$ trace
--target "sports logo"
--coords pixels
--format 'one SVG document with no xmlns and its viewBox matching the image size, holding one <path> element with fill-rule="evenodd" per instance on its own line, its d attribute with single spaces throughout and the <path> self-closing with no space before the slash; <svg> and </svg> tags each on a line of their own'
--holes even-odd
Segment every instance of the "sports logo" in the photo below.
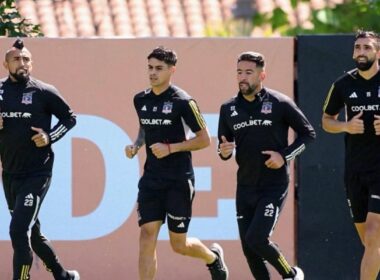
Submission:
<svg viewBox="0 0 380 280">
<path fill-rule="evenodd" d="M 27 119 L 32 118 L 32 114 L 28 112 L 0 112 L 0 116 L 3 118 L 25 118 Z"/>
<path fill-rule="evenodd" d="M 358 97 L 356 93 L 357 92 L 353 92 L 349 97 L 350 98 L 357 98 Z"/>
<path fill-rule="evenodd" d="M 143 125 L 171 125 L 172 123 L 173 122 L 169 119 L 140 119 L 140 123 Z"/>
<path fill-rule="evenodd" d="M 171 113 L 172 112 L 173 104 L 172 102 L 164 102 L 163 106 L 162 113 L 167 114 Z"/>
<path fill-rule="evenodd" d="M 26 92 L 25 94 L 24 92 L 22 98 L 21 103 L 26 105 L 31 104 L 32 104 L 32 100 L 33 94 L 35 92 Z"/>
<path fill-rule="evenodd" d="M 237 111 L 233 111 L 230 116 L 233 117 L 238 115 Z"/>
<path fill-rule="evenodd" d="M 176 227 L 179 228 L 185 228 L 185 226 L 184 222 L 182 222 Z"/>
<path fill-rule="evenodd" d="M 272 102 L 263 102 L 262 109 L 261 108 L 261 113 L 266 114 L 272 113 Z"/>
</svg>

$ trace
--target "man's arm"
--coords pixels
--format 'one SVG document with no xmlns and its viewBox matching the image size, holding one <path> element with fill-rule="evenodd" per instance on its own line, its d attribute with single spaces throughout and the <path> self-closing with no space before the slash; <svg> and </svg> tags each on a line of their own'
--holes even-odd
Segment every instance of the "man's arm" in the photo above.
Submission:
<svg viewBox="0 0 380 280">
<path fill-rule="evenodd" d="M 339 121 L 338 118 L 338 114 L 334 115 L 330 115 L 326 113 L 323 113 L 322 120 L 322 126 L 325 131 L 331 133 L 337 133 L 346 132 L 350 134 L 360 134 L 364 133 L 364 123 L 362 119 L 360 119 L 363 114 L 362 110 L 361 112 L 356 115 L 349 121 L 348 122 L 344 121 Z"/>
<path fill-rule="evenodd" d="M 292 101 L 290 100 L 286 103 L 284 103 L 285 109 L 285 118 L 290 127 L 296 132 L 296 137 L 293 143 L 281 150 L 277 152 L 279 152 L 285 161 L 289 161 L 293 159 L 304 151 L 306 147 L 306 145 L 315 140 L 316 134 L 314 129 L 306 117 L 297 105 Z"/>
<path fill-rule="evenodd" d="M 174 143 L 157 143 L 153 144 L 148 148 L 151 148 L 153 154 L 158 158 L 162 158 L 167 156 L 173 153 L 199 150 L 205 148 L 210 145 L 211 141 L 209 133 L 207 127 L 202 129 L 195 133 L 195 137 L 182 142 Z"/>
<path fill-rule="evenodd" d="M 128 158 L 132 158 L 137 154 L 139 150 L 145 143 L 145 133 L 144 129 L 140 126 L 137 138 L 134 143 L 133 145 L 127 145 L 125 148 L 125 153 Z"/>
<path fill-rule="evenodd" d="M 204 128 L 199 131 L 195 133 L 195 137 L 185 141 L 177 143 L 173 143 L 169 144 L 170 146 L 171 153 L 181 152 L 186 151 L 192 151 L 199 150 L 205 148 L 209 146 L 211 142 L 211 139 L 207 128 Z"/>
<path fill-rule="evenodd" d="M 36 132 L 30 140 L 34 141 L 37 147 L 43 147 L 56 142 L 62 138 L 66 133 L 76 125 L 76 117 L 74 113 L 55 87 L 49 86 L 45 91 L 46 93 L 45 98 L 47 98 L 47 110 L 58 119 L 58 121 L 53 128 L 48 131 L 44 131 L 43 128 L 33 127 L 32 125 L 31 129 Z"/>
<path fill-rule="evenodd" d="M 223 106 L 221 106 L 219 115 L 218 128 L 218 153 L 219 157 L 223 160 L 227 160 L 231 158 L 233 154 L 233 152 L 235 148 L 235 144 L 233 134 L 229 128 L 227 122 L 225 118 L 226 114 L 224 113 Z"/>
</svg>

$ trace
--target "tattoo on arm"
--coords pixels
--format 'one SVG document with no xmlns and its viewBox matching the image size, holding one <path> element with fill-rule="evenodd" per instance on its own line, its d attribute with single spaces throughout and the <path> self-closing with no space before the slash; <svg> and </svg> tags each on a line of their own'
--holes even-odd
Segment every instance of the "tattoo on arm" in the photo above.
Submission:
<svg viewBox="0 0 380 280">
<path fill-rule="evenodd" d="M 136 146 L 140 147 L 144 145 L 145 143 L 145 133 L 144 129 L 140 126 L 137 138 L 134 144 Z"/>
</svg>

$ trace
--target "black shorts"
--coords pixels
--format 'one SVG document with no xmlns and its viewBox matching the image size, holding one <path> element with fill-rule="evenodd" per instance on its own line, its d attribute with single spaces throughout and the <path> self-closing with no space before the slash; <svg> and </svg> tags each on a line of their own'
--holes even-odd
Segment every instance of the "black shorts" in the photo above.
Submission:
<svg viewBox="0 0 380 280">
<path fill-rule="evenodd" d="M 368 212 L 380 214 L 380 176 L 379 172 L 368 172 L 364 173 L 349 173 L 345 175 L 345 180 L 346 192 L 349 206 L 351 211 L 351 215 L 353 219 L 354 223 L 361 223 L 365 222 Z"/>
<path fill-rule="evenodd" d="M 165 222 L 167 216 L 169 230 L 176 233 L 187 233 L 192 214 L 192 202 L 195 194 L 193 178 L 186 178 L 179 180 L 173 180 L 143 176 L 140 180 L 138 186 L 139 189 L 137 202 L 138 220 L 139 226 L 149 222 L 159 221 Z"/>
</svg>

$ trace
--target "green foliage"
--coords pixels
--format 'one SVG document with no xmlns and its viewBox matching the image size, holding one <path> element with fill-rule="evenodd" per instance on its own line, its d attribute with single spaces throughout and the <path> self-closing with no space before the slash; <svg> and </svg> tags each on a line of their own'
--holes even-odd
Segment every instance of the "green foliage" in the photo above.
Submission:
<svg viewBox="0 0 380 280">
<path fill-rule="evenodd" d="M 15 37 L 30 37 L 43 36 L 39 25 L 34 25 L 28 20 L 22 17 L 18 11 L 14 0 L 0 0 L 0 36 Z"/>
<path fill-rule="evenodd" d="M 306 28 L 297 23 L 292 25 L 289 21 L 286 13 L 281 8 L 277 8 L 270 14 L 256 14 L 253 19 L 253 26 L 262 26 L 266 24 L 270 25 L 273 33 L 276 32 L 286 36 L 291 36 L 305 34 L 325 34 L 348 33 L 356 32 L 360 28 L 368 30 L 380 31 L 380 0 L 348 0 L 341 4 L 338 4 L 332 8 L 327 7 L 322 9 L 312 11 L 310 21 L 312 24 L 313 28 Z M 297 7 L 299 0 L 291 0 L 291 4 L 293 8 Z M 311 1 L 303 1 L 307 3 Z"/>
</svg>

